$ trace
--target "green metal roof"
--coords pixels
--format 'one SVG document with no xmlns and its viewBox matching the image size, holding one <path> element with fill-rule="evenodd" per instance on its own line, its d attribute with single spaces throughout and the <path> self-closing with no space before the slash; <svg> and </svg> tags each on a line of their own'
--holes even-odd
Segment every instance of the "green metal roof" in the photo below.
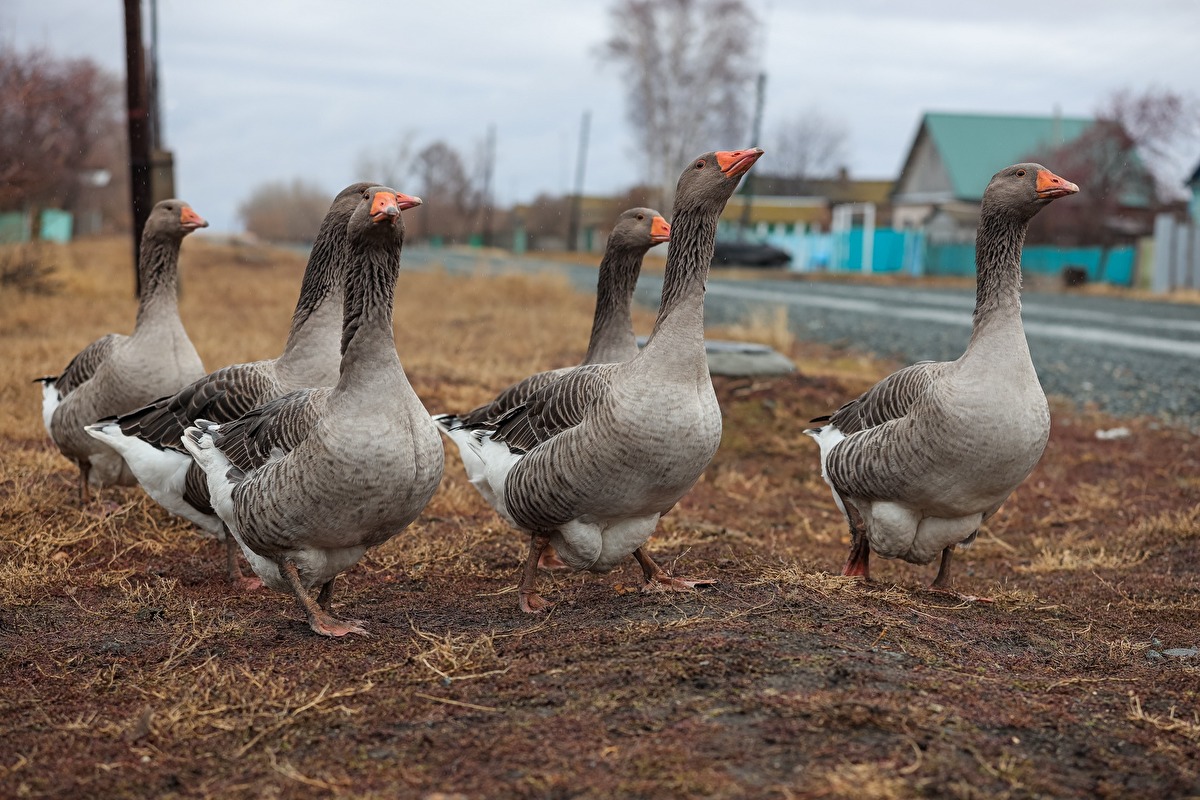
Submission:
<svg viewBox="0 0 1200 800">
<path fill-rule="evenodd" d="M 926 113 L 923 124 L 933 139 L 950 179 L 955 197 L 966 200 L 980 200 L 991 178 L 999 168 L 1024 160 L 1037 160 L 1039 153 L 1047 153 L 1082 134 L 1094 121 L 1087 118 L 1015 116 L 970 114 Z"/>
</svg>

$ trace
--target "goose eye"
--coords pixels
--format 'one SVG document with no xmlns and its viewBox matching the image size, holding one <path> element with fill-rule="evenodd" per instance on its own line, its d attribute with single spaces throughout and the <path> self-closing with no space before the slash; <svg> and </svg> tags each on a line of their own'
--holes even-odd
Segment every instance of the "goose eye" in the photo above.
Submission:
<svg viewBox="0 0 1200 800">
<path fill-rule="evenodd" d="M 697 169 L 701 169 L 705 166 L 705 162 L 702 160 L 696 162 L 695 167 Z"/>
<path fill-rule="evenodd" d="M 1022 169 L 1021 169 L 1017 171 L 1016 175 L 1019 177 L 1024 177 L 1026 174 L 1026 170 Z"/>
<path fill-rule="evenodd" d="M 640 221 L 645 219 L 644 215 L 638 213 L 637 218 Z"/>
</svg>

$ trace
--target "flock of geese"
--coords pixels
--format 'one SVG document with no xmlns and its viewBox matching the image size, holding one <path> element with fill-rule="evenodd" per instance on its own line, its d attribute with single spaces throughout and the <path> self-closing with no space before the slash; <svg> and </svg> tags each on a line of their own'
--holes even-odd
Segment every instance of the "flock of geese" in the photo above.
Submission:
<svg viewBox="0 0 1200 800">
<path fill-rule="evenodd" d="M 335 577 L 416 519 L 437 489 L 443 474 L 443 433 L 456 444 L 469 480 L 489 504 L 530 542 L 519 585 L 520 609 L 534 614 L 554 605 L 538 593 L 538 566 L 607 572 L 631 554 L 642 568 L 647 589 L 688 590 L 708 582 L 669 575 L 644 550 L 660 518 L 692 488 L 718 449 L 722 425 L 704 346 L 704 296 L 718 219 L 739 182 L 764 152 L 754 149 L 704 153 L 686 166 L 679 180 L 670 224 L 653 209 L 633 208 L 619 217 L 601 261 L 593 331 L 581 366 L 539 373 L 505 389 L 491 402 L 465 413 L 430 415 L 412 388 L 396 353 L 391 316 L 404 236 L 403 212 L 422 200 L 368 182 L 350 185 L 335 197 L 314 243 L 283 352 L 275 359 L 231 366 L 206 374 L 177 313 L 177 264 L 182 238 L 207 223 L 184 202 L 159 202 L 145 226 L 138 269 L 142 288 L 133 334 L 110 334 L 85 347 L 58 376 L 42 378 L 44 423 L 59 451 L 78 466 L 81 503 L 89 502 L 89 487 L 139 484 L 161 506 L 225 540 L 228 577 L 246 588 L 264 584 L 296 597 L 314 633 L 332 636 L 366 632 L 361 621 L 338 618 L 330 611 Z M 934 586 L 945 589 L 953 549 L 967 543 L 1038 462 L 1047 440 L 1050 414 L 1029 355 L 1020 316 L 1020 254 L 1028 222 L 1045 204 L 1079 189 L 1038 164 L 1017 164 L 995 174 L 983 197 L 976 253 L 978 279 L 973 331 L 964 354 L 954 362 L 922 362 L 898 371 L 806 430 L 819 444 L 821 472 L 850 528 L 851 552 L 843 573 L 867 577 L 870 552 L 919 564 L 942 558 Z M 652 246 L 670 240 L 660 307 L 650 338 L 639 351 L 632 328 L 631 299 L 643 257 Z M 242 576 L 239 551 L 258 577 Z"/>
</svg>

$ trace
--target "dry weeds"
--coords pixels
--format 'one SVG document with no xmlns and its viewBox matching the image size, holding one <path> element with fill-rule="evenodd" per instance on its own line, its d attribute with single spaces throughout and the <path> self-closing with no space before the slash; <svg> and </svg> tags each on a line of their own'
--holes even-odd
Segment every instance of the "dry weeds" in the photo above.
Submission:
<svg viewBox="0 0 1200 800">
<path fill-rule="evenodd" d="M 0 348 L 9 366 L 0 383 L 0 700 L 0 795 L 127 797 L 680 797 L 1168 797 L 1200 794 L 1197 658 L 1150 658 L 1150 650 L 1197 646 L 1200 462 L 1195 436 L 1133 420 L 1115 421 L 1053 401 L 1054 429 L 1045 461 L 953 566 L 957 589 L 996 600 L 982 605 L 925 590 L 936 569 L 874 559 L 870 585 L 836 574 L 846 554 L 846 529 L 816 468 L 816 449 L 801 432 L 807 420 L 862 390 L 895 366 L 854 353 L 791 341 L 779 311 L 715 333 L 785 348 L 800 368 L 787 378 L 717 381 L 726 430 L 718 458 L 691 494 L 664 520 L 649 549 L 671 571 L 720 581 L 703 593 L 642 593 L 632 563 L 608 576 L 544 574 L 543 591 L 559 605 L 541 619 L 519 614 L 513 589 L 526 544 L 477 498 L 450 448 L 444 482 L 419 522 L 371 554 L 339 581 L 338 606 L 369 621 L 372 640 L 324 641 L 310 635 L 289 598 L 270 593 L 233 594 L 221 579 L 220 547 L 133 490 L 105 490 L 99 503 L 78 507 L 72 469 L 45 440 L 34 377 L 59 370 L 80 347 L 105 332 L 130 330 L 134 309 L 128 242 L 112 239 L 46 248 L 51 296 L 0 281 Z M 449 277 L 437 271 L 403 274 L 397 292 L 397 348 L 411 379 L 430 411 L 467 409 L 528 372 L 575 363 L 585 343 L 592 302 L 552 276 Z M 216 246 L 199 234 L 184 244 L 182 315 L 208 367 L 275 355 L 282 345 L 304 262 L 272 248 Z M 1093 432 L 1119 423 L 1135 430 L 1118 461 Z M 647 331 L 653 315 L 639 309 L 635 323 Z"/>
</svg>

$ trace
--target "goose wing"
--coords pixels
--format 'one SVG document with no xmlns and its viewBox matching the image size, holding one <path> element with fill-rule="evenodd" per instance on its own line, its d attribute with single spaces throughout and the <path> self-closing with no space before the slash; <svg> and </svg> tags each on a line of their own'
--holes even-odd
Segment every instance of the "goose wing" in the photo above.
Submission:
<svg viewBox="0 0 1200 800">
<path fill-rule="evenodd" d="M 109 356 L 118 342 L 126 338 L 123 334 L 110 333 L 94 341 L 74 356 L 62 373 L 55 379 L 55 386 L 62 398 L 91 378 L 99 367 Z"/>
<path fill-rule="evenodd" d="M 572 368 L 564 368 L 535 374 L 513 384 L 505 389 L 493 400 L 457 417 L 458 424 L 468 426 L 475 426 L 497 421 L 509 412 L 528 401 L 534 393 L 563 377 Z"/>
<path fill-rule="evenodd" d="M 607 396 L 611 390 L 611 378 L 620 364 L 603 364 L 577 367 L 568 370 L 562 376 L 531 393 L 524 404 L 513 409 L 496 422 L 492 440 L 506 443 L 512 450 L 527 451 L 580 424 L 586 416 L 587 411 Z"/>
<path fill-rule="evenodd" d="M 189 385 L 174 395 L 162 398 L 141 408 L 118 417 L 116 421 L 124 434 L 136 437 L 160 449 L 185 450 L 180 442 L 185 429 L 200 419 L 223 423 L 235 420 L 252 411 L 276 389 L 276 383 L 259 364 L 241 364 L 220 369 Z"/>
<path fill-rule="evenodd" d="M 818 418 L 812 421 L 827 421 L 846 435 L 860 432 L 906 416 L 914 405 L 934 384 L 945 367 L 947 362 L 922 361 L 901 369 L 880 381 L 858 397 L 846 403 L 829 416 Z"/>
<path fill-rule="evenodd" d="M 258 468 L 272 459 L 281 457 L 292 451 L 308 437 L 323 416 L 328 406 L 329 388 L 297 390 L 258 407 L 231 422 L 221 424 L 214 437 L 214 444 L 233 464 L 245 472 Z"/>
</svg>

